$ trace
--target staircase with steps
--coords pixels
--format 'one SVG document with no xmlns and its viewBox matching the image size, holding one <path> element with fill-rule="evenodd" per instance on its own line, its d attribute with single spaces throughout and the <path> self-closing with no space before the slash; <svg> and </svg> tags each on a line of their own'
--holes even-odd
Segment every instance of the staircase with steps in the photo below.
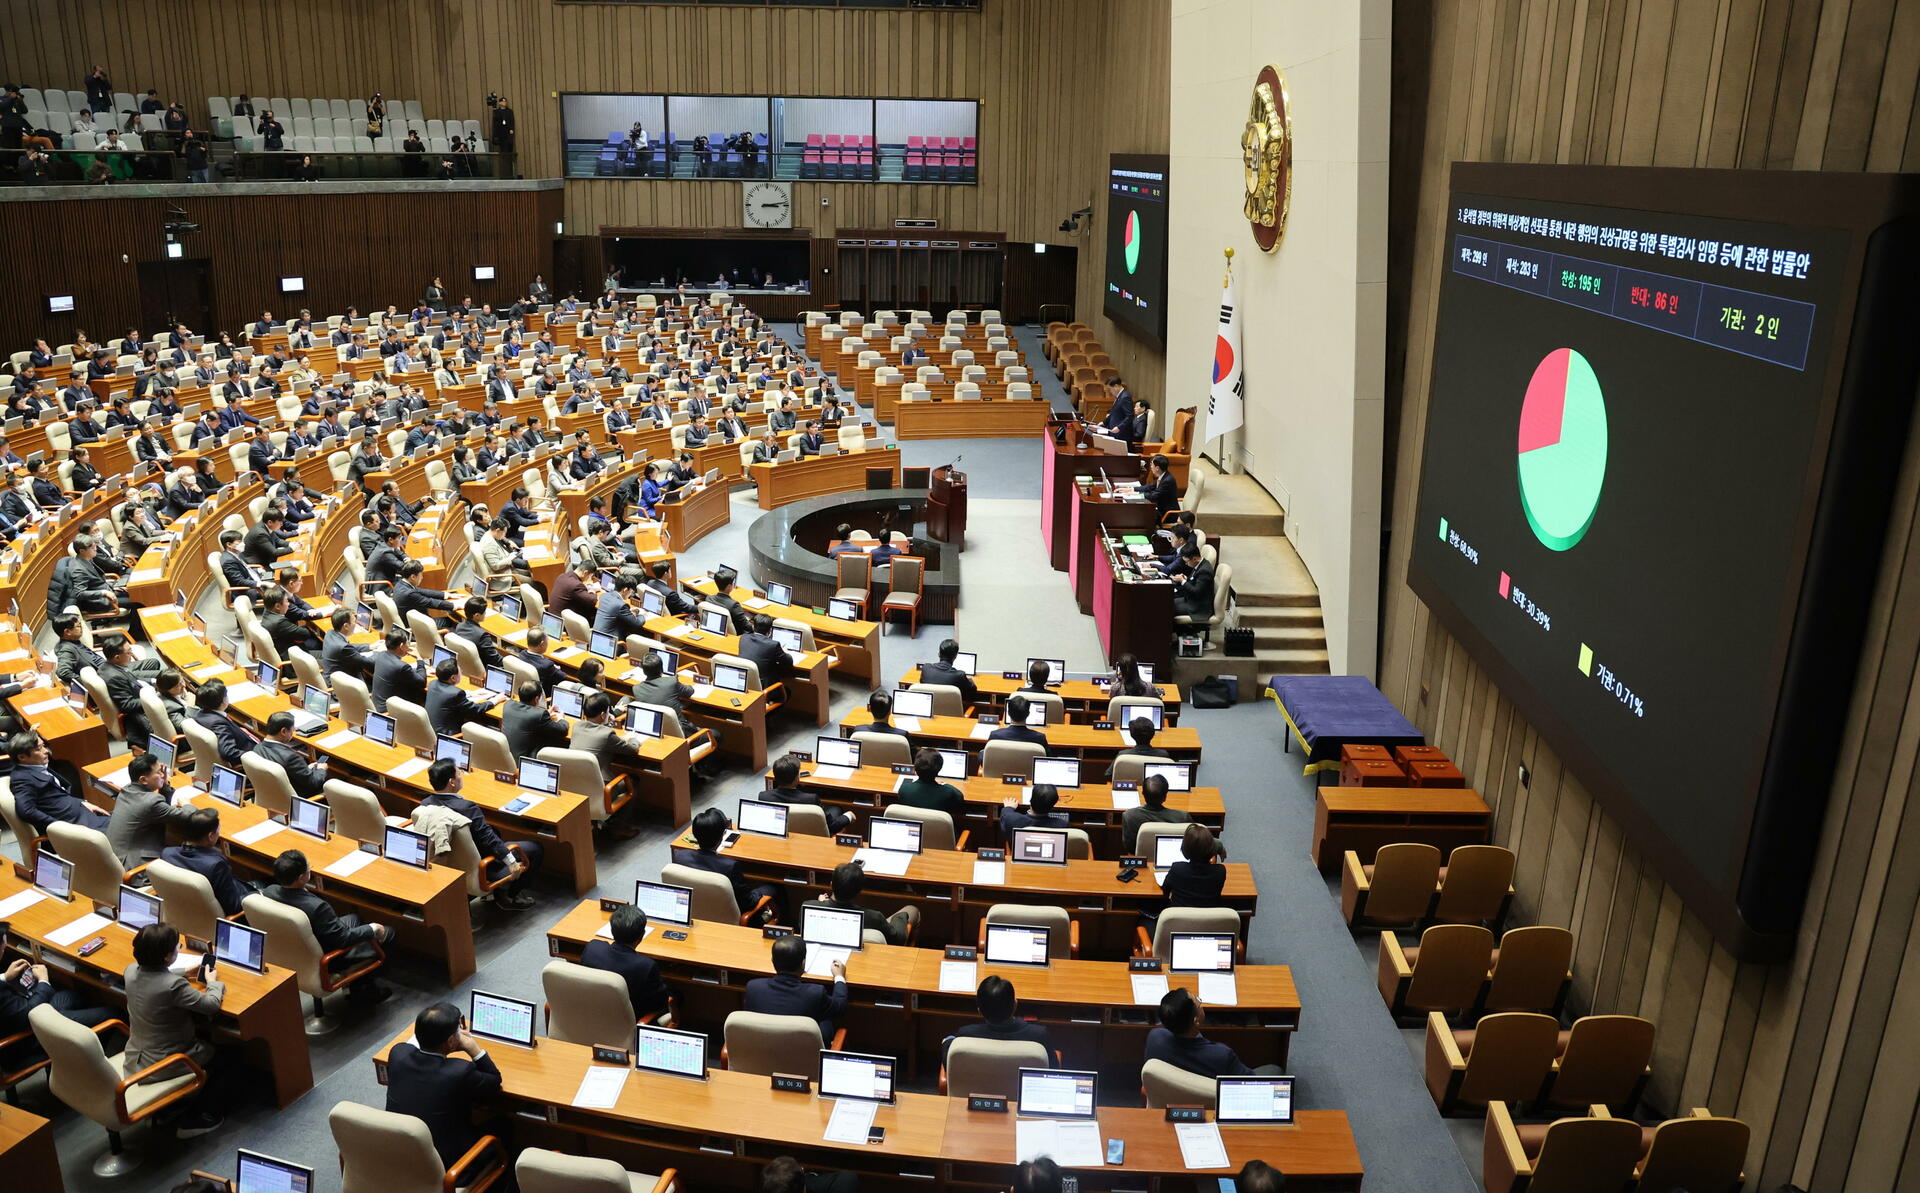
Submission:
<svg viewBox="0 0 1920 1193">
<path fill-rule="evenodd" d="M 1207 473 L 1198 508 L 1198 525 L 1217 546 L 1221 562 L 1230 565 L 1238 626 L 1254 629 L 1254 655 L 1230 659 L 1223 654 L 1224 634 L 1214 632 L 1202 657 L 1175 659 L 1174 675 L 1183 687 L 1211 675 L 1237 676 L 1241 701 L 1258 699 L 1260 682 L 1273 673 L 1328 674 L 1329 664 L 1318 588 L 1290 542 L 1284 537 L 1285 515 L 1274 499 L 1249 477 L 1217 474 L 1210 462 L 1201 459 L 1194 467 Z"/>
</svg>

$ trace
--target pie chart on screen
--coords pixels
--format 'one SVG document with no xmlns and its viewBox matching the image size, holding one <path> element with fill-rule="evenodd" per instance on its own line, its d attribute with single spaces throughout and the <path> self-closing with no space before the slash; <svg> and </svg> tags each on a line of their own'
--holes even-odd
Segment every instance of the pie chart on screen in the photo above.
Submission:
<svg viewBox="0 0 1920 1193">
<path fill-rule="evenodd" d="M 1591 526 L 1602 494 L 1608 455 L 1608 419 L 1599 378 L 1585 357 L 1571 348 L 1557 348 L 1535 366 L 1520 411 L 1517 448 L 1519 489 L 1525 518 L 1537 539 L 1550 550 L 1567 551 L 1579 543 Z"/>
<path fill-rule="evenodd" d="M 1138 212 L 1129 210 L 1123 230 L 1123 244 L 1125 264 L 1128 274 L 1136 273 L 1141 250 L 1141 230 Z"/>
</svg>

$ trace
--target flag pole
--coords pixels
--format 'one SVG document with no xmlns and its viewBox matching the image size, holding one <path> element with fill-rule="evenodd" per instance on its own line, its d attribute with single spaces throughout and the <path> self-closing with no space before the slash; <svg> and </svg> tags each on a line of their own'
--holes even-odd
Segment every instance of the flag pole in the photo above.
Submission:
<svg viewBox="0 0 1920 1193">
<path fill-rule="evenodd" d="M 1232 278 L 1233 258 L 1236 252 L 1232 246 L 1224 247 L 1225 269 L 1223 276 L 1222 289 L 1224 293 L 1231 284 Z M 1229 472 L 1229 463 L 1224 454 L 1224 450 L 1216 447 L 1215 454 L 1221 473 Z M 1217 444 L 1222 436 L 1209 434 L 1208 442 Z M 1209 418 L 1209 431 L 1212 432 L 1212 419 Z"/>
</svg>

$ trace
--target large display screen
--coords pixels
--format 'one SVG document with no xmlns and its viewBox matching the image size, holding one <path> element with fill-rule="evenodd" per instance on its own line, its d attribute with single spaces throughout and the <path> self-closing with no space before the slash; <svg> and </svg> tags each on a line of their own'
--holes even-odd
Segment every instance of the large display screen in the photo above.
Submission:
<svg viewBox="0 0 1920 1193">
<path fill-rule="evenodd" d="M 1697 172 L 1456 166 L 1447 231 L 1409 580 L 1583 782 L 1621 815 L 1630 834 L 1732 948 L 1751 954 L 1778 947 L 1798 912 L 1858 638 L 1859 607 L 1874 583 L 1885 497 L 1843 478 L 1888 475 L 1906 412 L 1862 440 L 1841 385 L 1868 227 L 1848 229 L 1844 205 L 1799 204 L 1749 180 L 1776 176 Z M 1846 538 L 1848 559 L 1828 554 Z"/>
<path fill-rule="evenodd" d="M 1164 343 L 1166 321 L 1168 156 L 1162 155 L 1113 155 L 1110 164 L 1105 225 L 1106 279 L 1103 308 L 1105 315 L 1141 338 L 1159 346 Z"/>
</svg>

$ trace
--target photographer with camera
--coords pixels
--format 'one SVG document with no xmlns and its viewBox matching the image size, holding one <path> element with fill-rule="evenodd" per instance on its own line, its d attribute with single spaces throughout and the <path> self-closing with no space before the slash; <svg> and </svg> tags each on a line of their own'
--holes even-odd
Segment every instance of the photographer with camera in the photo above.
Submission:
<svg viewBox="0 0 1920 1193">
<path fill-rule="evenodd" d="M 487 99 L 488 107 L 492 109 L 490 142 L 494 151 L 504 153 L 514 151 L 515 117 L 508 101 L 491 92 Z"/>
</svg>

